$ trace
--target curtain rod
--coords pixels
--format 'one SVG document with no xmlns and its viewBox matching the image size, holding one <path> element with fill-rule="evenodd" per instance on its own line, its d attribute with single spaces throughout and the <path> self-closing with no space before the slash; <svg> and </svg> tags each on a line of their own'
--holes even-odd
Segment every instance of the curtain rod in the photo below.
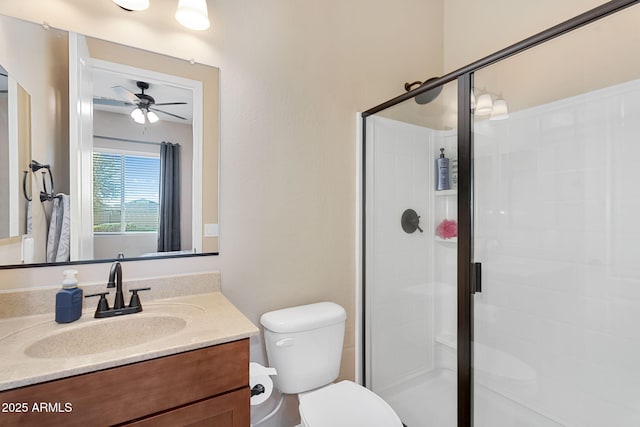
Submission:
<svg viewBox="0 0 640 427">
<path fill-rule="evenodd" d="M 99 135 L 93 135 L 95 139 L 96 138 L 114 141 L 125 142 L 144 144 L 161 146 L 161 143 L 155 142 L 146 141 L 129 139 L 125 138 L 112 137 Z"/>
</svg>

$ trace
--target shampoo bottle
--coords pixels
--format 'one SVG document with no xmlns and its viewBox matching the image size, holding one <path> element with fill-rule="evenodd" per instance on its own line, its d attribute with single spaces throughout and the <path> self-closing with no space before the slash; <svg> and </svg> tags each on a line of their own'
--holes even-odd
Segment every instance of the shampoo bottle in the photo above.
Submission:
<svg viewBox="0 0 640 427">
<path fill-rule="evenodd" d="M 56 293 L 56 304 L 55 321 L 59 323 L 70 323 L 80 318 L 82 310 L 82 289 L 78 288 L 78 283 L 76 278 L 77 270 L 65 270 L 63 273 L 64 277 L 61 290 Z"/>
<path fill-rule="evenodd" d="M 445 157 L 444 152 L 444 148 L 440 148 L 440 157 L 436 161 L 436 191 L 441 191 L 450 189 L 449 174 L 449 159 Z"/>
<path fill-rule="evenodd" d="M 457 157 L 453 157 L 450 162 L 450 185 L 451 189 L 456 190 L 458 187 L 458 161 Z"/>
</svg>

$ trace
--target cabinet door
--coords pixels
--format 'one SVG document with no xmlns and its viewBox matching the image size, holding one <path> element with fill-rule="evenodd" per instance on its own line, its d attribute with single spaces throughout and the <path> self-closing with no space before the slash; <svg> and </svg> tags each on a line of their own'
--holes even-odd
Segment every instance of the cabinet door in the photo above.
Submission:
<svg viewBox="0 0 640 427">
<path fill-rule="evenodd" d="M 248 427 L 250 423 L 250 391 L 248 387 L 209 399 L 132 423 L 126 424 L 126 426 L 145 427 L 174 427 L 178 426 L 201 427 Z"/>
<path fill-rule="evenodd" d="M 114 425 L 142 418 L 172 409 L 186 407 L 194 402 L 203 402 L 214 396 L 248 387 L 249 343 L 248 339 L 237 341 L 123 366 L 6 391 L 0 393 L 0 402 L 23 402 L 30 408 L 41 402 L 62 405 L 62 410 L 55 412 L 29 411 L 22 413 L 0 413 L 0 427 L 50 426 L 80 427 L 91 426 Z M 72 404 L 72 412 L 64 412 L 66 402 Z M 249 404 L 247 396 L 247 409 Z"/>
</svg>

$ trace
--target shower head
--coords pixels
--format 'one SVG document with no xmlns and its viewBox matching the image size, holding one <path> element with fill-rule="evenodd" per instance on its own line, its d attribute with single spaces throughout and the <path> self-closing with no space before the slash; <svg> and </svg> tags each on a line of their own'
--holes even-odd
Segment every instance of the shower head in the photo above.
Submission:
<svg viewBox="0 0 640 427">
<path fill-rule="evenodd" d="M 442 86 L 438 86 L 438 87 L 428 90 L 416 96 L 415 99 L 416 103 L 423 105 L 431 102 L 438 97 L 442 90 Z M 413 90 L 413 86 L 419 85 L 421 87 L 431 83 L 439 79 L 438 77 L 434 77 L 429 79 L 424 82 L 417 81 L 412 83 L 405 83 L 405 90 L 409 91 Z"/>
</svg>

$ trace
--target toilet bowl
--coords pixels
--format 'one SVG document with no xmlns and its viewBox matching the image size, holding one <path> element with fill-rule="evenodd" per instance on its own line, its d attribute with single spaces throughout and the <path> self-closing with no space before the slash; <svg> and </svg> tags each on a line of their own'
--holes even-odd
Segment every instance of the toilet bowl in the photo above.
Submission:
<svg viewBox="0 0 640 427">
<path fill-rule="evenodd" d="M 402 427 L 402 423 L 397 415 L 387 403 L 373 392 L 351 381 L 342 381 L 313 391 L 299 394 L 299 410 L 302 427 Z"/>
<path fill-rule="evenodd" d="M 381 398 L 371 391 L 351 381 L 332 382 L 338 377 L 340 365 L 345 327 L 346 311 L 340 306 L 330 301 L 294 307 L 265 313 L 259 320 L 264 328 L 265 345 L 270 366 L 276 368 L 278 374 L 275 379 L 276 385 L 283 394 L 298 394 L 301 427 L 403 427 L 402 423 L 391 407 Z"/>
</svg>

